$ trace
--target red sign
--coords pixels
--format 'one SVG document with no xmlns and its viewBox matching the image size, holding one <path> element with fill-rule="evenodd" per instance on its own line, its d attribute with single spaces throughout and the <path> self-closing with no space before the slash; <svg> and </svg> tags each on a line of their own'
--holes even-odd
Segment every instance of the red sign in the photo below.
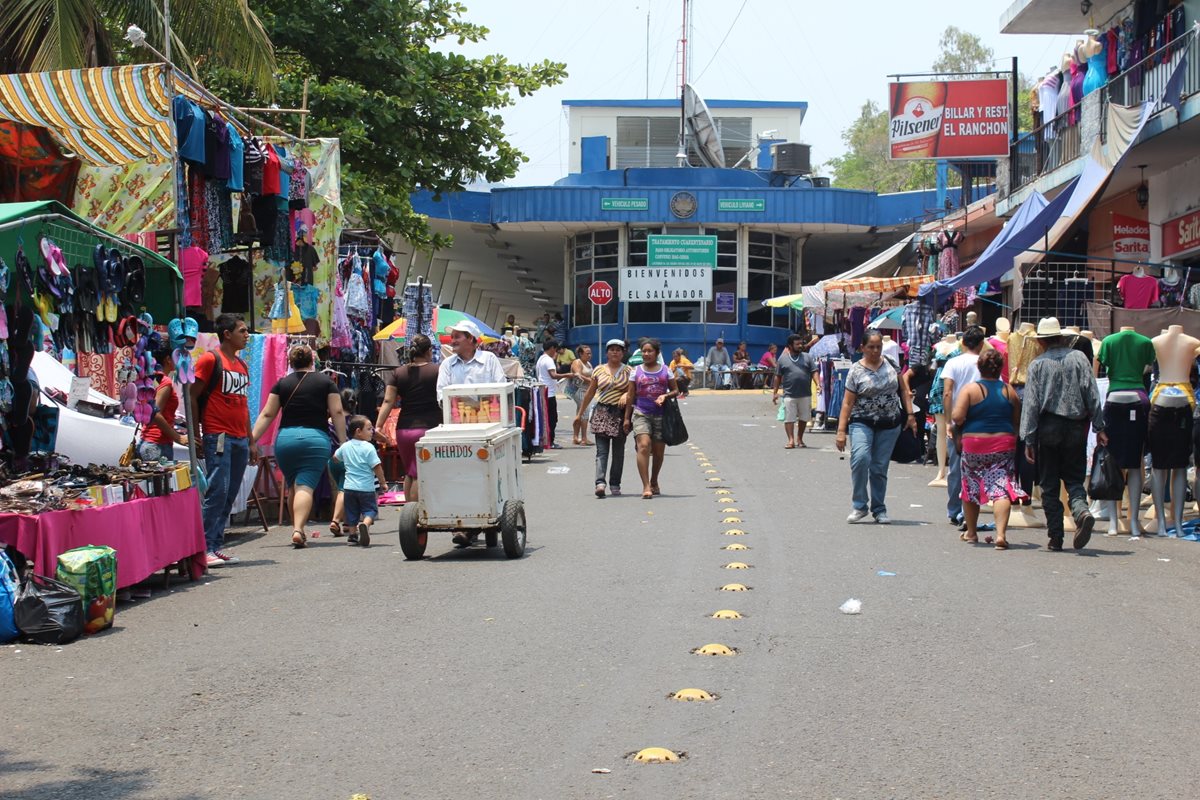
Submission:
<svg viewBox="0 0 1200 800">
<path fill-rule="evenodd" d="M 588 293 L 589 299 L 596 305 L 603 306 L 608 304 L 614 298 L 614 291 L 612 287 L 608 282 L 600 280 L 601 281 L 595 281 L 589 286 Z"/>
<path fill-rule="evenodd" d="M 1112 213 L 1113 239 L 1112 248 L 1114 256 L 1132 258 L 1136 260 L 1148 260 L 1150 256 L 1150 227 L 1148 221 L 1116 213 Z"/>
<path fill-rule="evenodd" d="M 891 159 L 986 158 L 1009 156 L 1010 114 L 1007 80 L 1001 79 L 892 83 L 889 87 L 890 107 L 889 143 Z"/>
<path fill-rule="evenodd" d="M 1200 247 L 1200 209 L 1164 223 L 1161 228 L 1162 242 L 1162 257 L 1167 258 L 1192 251 Z"/>
</svg>

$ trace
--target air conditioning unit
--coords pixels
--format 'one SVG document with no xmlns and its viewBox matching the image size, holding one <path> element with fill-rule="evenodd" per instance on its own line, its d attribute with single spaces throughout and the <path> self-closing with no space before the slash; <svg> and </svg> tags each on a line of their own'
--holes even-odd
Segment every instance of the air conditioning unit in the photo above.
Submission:
<svg viewBox="0 0 1200 800">
<path fill-rule="evenodd" d="M 810 181 L 812 188 L 830 188 L 831 184 L 831 180 L 829 177 L 819 176 L 815 176 L 810 179 Z"/>
<path fill-rule="evenodd" d="M 784 143 L 773 146 L 774 165 L 773 169 L 777 172 L 789 175 L 807 175 L 812 173 L 810 155 L 811 149 L 810 145 L 799 143 Z"/>
</svg>

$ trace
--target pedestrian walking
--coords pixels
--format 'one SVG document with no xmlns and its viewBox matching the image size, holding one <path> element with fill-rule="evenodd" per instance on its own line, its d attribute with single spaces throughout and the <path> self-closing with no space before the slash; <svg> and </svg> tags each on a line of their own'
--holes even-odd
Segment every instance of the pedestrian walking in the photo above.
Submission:
<svg viewBox="0 0 1200 800">
<path fill-rule="evenodd" d="M 623 339 L 611 339 L 606 344 L 606 363 L 594 369 L 581 401 L 576 419 L 595 397 L 596 403 L 591 415 L 590 427 L 596 438 L 595 477 L 595 496 L 602 499 L 607 491 L 614 496 L 620 496 L 627 436 L 623 426 L 624 408 L 628 400 L 628 390 L 632 369 L 625 363 L 626 349 Z"/>
<path fill-rule="evenodd" d="M 788 338 L 785 350 L 776 360 L 772 404 L 778 404 L 781 388 L 783 392 L 784 426 L 787 437 L 786 449 L 805 448 L 804 437 L 812 411 L 812 384 L 815 368 L 812 358 L 804 349 L 805 337 L 792 333 Z"/>
<path fill-rule="evenodd" d="M 591 348 L 587 345 L 580 345 L 576 350 L 577 357 L 570 363 L 569 370 L 572 376 L 568 383 L 568 395 L 577 406 L 577 412 L 573 425 L 573 444 L 591 447 L 594 443 L 587 438 L 587 428 L 591 413 L 591 407 L 581 402 L 589 384 L 594 369 L 591 360 Z"/>
<path fill-rule="evenodd" d="M 536 370 L 539 381 L 547 388 L 547 411 L 549 434 L 549 449 L 562 449 L 562 446 L 554 441 L 558 418 L 557 397 L 559 380 L 571 377 L 570 372 L 558 372 L 556 360 L 559 343 L 552 339 L 547 339 L 543 345 L 543 354 L 536 363 Z"/>
<path fill-rule="evenodd" d="M 1035 336 L 1042 351 L 1028 366 L 1020 426 L 1020 439 L 1025 444 L 1025 456 L 1036 468 L 1047 522 L 1048 550 L 1062 551 L 1064 536 L 1064 507 L 1060 497 L 1060 485 L 1065 486 L 1076 528 L 1073 543 L 1075 550 L 1087 546 L 1095 520 L 1089 510 L 1084 481 L 1087 469 L 1086 452 L 1089 422 L 1094 427 L 1099 445 L 1108 445 L 1099 389 L 1088 357 L 1070 347 L 1072 337 L 1064 333 L 1057 318 L 1049 317 L 1039 321 Z"/>
<path fill-rule="evenodd" d="M 963 387 L 978 380 L 980 375 L 976 365 L 986 338 L 984 330 L 978 326 L 970 326 L 962 333 L 961 344 L 962 352 L 949 359 L 941 372 L 942 386 L 942 408 L 947 416 L 951 415 Z M 948 446 L 947 501 L 947 515 L 952 524 L 962 526 L 964 522 L 961 495 L 961 458 L 955 447 Z"/>
<path fill-rule="evenodd" d="M 962 478 L 959 488 L 967 529 L 959 538 L 970 543 L 978 543 L 978 522 L 981 504 L 992 502 L 996 532 L 995 549 L 1008 549 L 1007 530 L 1012 502 L 1026 498 L 1016 473 L 1015 458 L 1021 403 L 1015 390 L 1000 379 L 1005 363 L 1004 354 L 994 349 L 981 354 L 976 365 L 981 377 L 960 390 L 952 415 L 952 430 L 956 431 L 955 444 L 960 454 Z"/>
<path fill-rule="evenodd" d="M 333 455 L 333 459 L 344 467 L 344 509 L 346 524 L 354 530 L 348 538 L 348 543 L 368 547 L 370 543 L 370 528 L 378 514 L 377 489 L 386 483 L 380 458 L 374 444 L 374 427 L 368 418 L 360 415 L 351 416 L 347 424 L 348 438 Z"/>
<path fill-rule="evenodd" d="M 663 437 L 663 415 L 662 406 L 665 401 L 678 395 L 677 383 L 667 366 L 660 361 L 661 346 L 657 339 L 645 339 L 641 345 L 642 363 L 634 371 L 628 388 L 624 427 L 625 432 L 634 434 L 638 470 L 643 484 L 642 500 L 661 494 L 659 478 L 666 447 Z"/>
<path fill-rule="evenodd" d="M 900 374 L 898 368 L 882 357 L 882 334 L 876 330 L 868 330 L 864 335 L 860 348 L 864 358 L 852 365 L 847 375 L 835 442 L 837 449 L 844 452 L 849 438 L 851 456 L 852 510 L 846 521 L 851 524 L 865 522 L 871 516 L 877 524 L 890 524 L 885 498 L 891 454 L 903 426 L 916 430 L 916 421 L 912 413 L 912 403 L 906 377 Z"/>
<path fill-rule="evenodd" d="M 394 369 L 375 426 L 377 432 L 381 430 L 398 400 L 400 405 L 393 441 L 388 442 L 382 433 L 376 435 L 395 448 L 404 474 L 405 502 L 415 502 L 418 498 L 418 460 L 416 454 L 416 444 L 426 431 L 439 425 L 443 418 L 436 390 L 440 368 L 432 362 L 432 342 L 427 336 L 420 334 L 412 336 L 408 363 Z"/>
<path fill-rule="evenodd" d="M 293 372 L 275 383 L 252 429 L 251 442 L 256 445 L 278 415 L 279 428 L 275 438 L 275 456 L 289 493 L 293 528 L 292 545 L 298 549 L 306 547 L 307 535 L 305 529 L 312 511 L 314 493 L 328 464 L 331 450 L 328 428 L 331 421 L 340 443 L 346 440 L 345 422 L 340 392 L 336 384 L 326 375 L 316 371 L 313 350 L 306 345 L 298 345 L 289 350 L 288 361 Z"/>
</svg>

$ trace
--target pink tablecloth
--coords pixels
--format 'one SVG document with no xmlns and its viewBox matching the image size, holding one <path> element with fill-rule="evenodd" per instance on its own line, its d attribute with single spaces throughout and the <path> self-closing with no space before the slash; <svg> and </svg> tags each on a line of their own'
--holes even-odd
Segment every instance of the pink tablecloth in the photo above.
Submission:
<svg viewBox="0 0 1200 800">
<path fill-rule="evenodd" d="M 57 567 L 57 556 L 67 550 L 86 545 L 106 545 L 117 550 L 118 587 L 132 586 L 173 563 L 196 555 L 191 566 L 193 577 L 203 570 L 205 543 L 198 491 L 192 488 L 164 496 L 97 508 L 49 512 L 37 515 L 0 514 L 0 542 L 13 545 L 33 562 L 38 574 L 54 577 Z"/>
</svg>

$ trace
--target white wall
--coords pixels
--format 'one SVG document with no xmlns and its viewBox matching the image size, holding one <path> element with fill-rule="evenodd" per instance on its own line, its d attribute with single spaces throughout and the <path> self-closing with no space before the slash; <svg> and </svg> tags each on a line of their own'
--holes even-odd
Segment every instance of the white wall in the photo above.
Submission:
<svg viewBox="0 0 1200 800">
<path fill-rule="evenodd" d="M 1165 172 L 1148 177 L 1149 194 L 1148 219 L 1151 225 L 1151 261 L 1162 261 L 1161 244 L 1161 226 L 1165 221 L 1174 219 L 1200 207 L 1200 156 L 1173 167 Z"/>
</svg>

